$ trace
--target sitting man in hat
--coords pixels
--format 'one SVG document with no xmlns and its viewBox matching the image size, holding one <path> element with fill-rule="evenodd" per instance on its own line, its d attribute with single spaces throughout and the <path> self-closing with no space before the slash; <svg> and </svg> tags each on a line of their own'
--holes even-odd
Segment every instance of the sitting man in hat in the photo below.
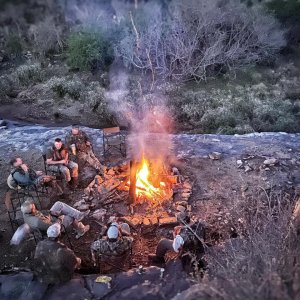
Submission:
<svg viewBox="0 0 300 300">
<path fill-rule="evenodd" d="M 22 185 L 27 186 L 34 185 L 38 187 L 47 183 L 48 183 L 54 188 L 62 195 L 62 189 L 57 183 L 54 176 L 45 175 L 40 171 L 35 171 L 23 162 L 22 157 L 17 156 L 12 158 L 10 162 L 12 169 L 10 176 L 7 182 L 10 188 L 15 189 L 18 185 Z"/>
<path fill-rule="evenodd" d="M 120 256 L 124 254 L 131 249 L 132 245 L 133 239 L 130 235 L 130 228 L 128 224 L 124 223 L 119 223 L 115 221 L 109 225 L 106 235 L 107 236 L 97 240 L 92 243 L 91 248 L 93 261 L 95 261 L 94 256 L 95 251 L 105 255 L 112 256 Z"/>
<path fill-rule="evenodd" d="M 86 133 L 78 128 L 80 127 L 76 125 L 73 125 L 70 133 L 67 135 L 66 140 L 67 147 L 70 149 L 73 155 L 78 157 L 78 159 L 88 163 L 91 166 L 103 174 L 104 170 L 104 166 L 100 163 L 98 159 L 93 152 L 92 147 L 92 145 Z"/>
<path fill-rule="evenodd" d="M 48 238 L 39 242 L 36 248 L 34 258 L 34 273 L 37 277 L 39 281 L 48 284 L 57 284 L 69 281 L 73 276 L 75 269 L 79 268 L 81 264 L 81 259 L 77 257 L 72 250 L 62 243 L 58 241 L 61 231 L 61 227 L 60 223 L 54 223 L 53 225 L 49 226 L 47 230 L 47 234 Z"/>
<path fill-rule="evenodd" d="M 69 156 L 67 148 L 65 147 L 60 138 L 56 138 L 53 147 L 48 150 L 46 156 L 47 160 L 46 161 L 49 171 L 60 172 L 63 174 L 66 181 L 66 182 L 71 183 L 76 187 L 77 187 L 78 181 L 78 164 L 70 160 L 69 161 Z"/>
<path fill-rule="evenodd" d="M 196 249 L 200 253 L 204 253 L 204 247 L 201 241 L 203 241 L 205 233 L 205 228 L 203 223 L 199 221 L 193 222 L 188 215 L 181 216 L 181 214 L 177 216 L 179 221 L 183 222 L 183 225 L 175 227 L 173 233 L 173 240 L 164 238 L 160 240 L 156 248 L 156 254 L 149 254 L 149 260 L 155 263 L 164 263 L 165 261 L 164 257 L 167 252 L 170 251 L 178 253 L 178 257 L 180 257 L 183 251 L 190 250 L 192 251 Z"/>
<path fill-rule="evenodd" d="M 87 232 L 89 231 L 90 227 L 89 225 L 84 225 L 81 221 L 84 217 L 88 215 L 89 210 L 85 212 L 81 212 L 62 202 L 58 201 L 51 207 L 50 211 L 43 213 L 37 210 L 35 204 L 28 200 L 27 200 L 22 204 L 21 208 L 22 214 L 23 212 L 24 223 L 28 224 L 30 228 L 39 230 L 45 232 L 53 224 L 60 221 L 65 228 L 72 225 L 75 230 L 77 234 L 76 237 L 77 239 L 83 236 Z"/>
</svg>

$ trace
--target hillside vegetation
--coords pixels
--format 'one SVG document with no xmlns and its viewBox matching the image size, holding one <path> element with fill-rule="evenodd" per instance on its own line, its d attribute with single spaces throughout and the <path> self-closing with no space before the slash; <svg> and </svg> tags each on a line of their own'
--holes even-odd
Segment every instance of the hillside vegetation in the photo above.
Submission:
<svg viewBox="0 0 300 300">
<path fill-rule="evenodd" d="M 108 1 L 77 1 L 73 0 L 55 1 L 30 0 L 25 4 L 21 1 L 2 1 L 0 16 L 1 29 L 0 76 L 0 101 L 2 108 L 2 119 L 7 112 L 9 117 L 38 122 L 77 122 L 92 126 L 105 126 L 120 123 L 123 118 L 119 103 L 125 102 L 139 110 L 151 95 L 163 97 L 174 118 L 175 129 L 204 133 L 246 133 L 256 131 L 275 131 L 298 132 L 300 128 L 299 51 L 297 31 L 299 6 L 297 1 L 286 1 L 280 10 L 280 0 L 265 1 L 210 1 L 194 0 L 187 3 L 180 1 L 128 1 L 116 0 Z M 118 90 L 124 97 L 117 102 L 109 96 L 114 89 L 112 81 L 120 72 L 126 76 Z"/>
</svg>

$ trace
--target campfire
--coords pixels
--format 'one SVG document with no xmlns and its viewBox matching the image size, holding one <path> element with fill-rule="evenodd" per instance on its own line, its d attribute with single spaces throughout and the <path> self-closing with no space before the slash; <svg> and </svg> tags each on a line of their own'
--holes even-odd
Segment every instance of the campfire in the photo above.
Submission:
<svg viewBox="0 0 300 300">
<path fill-rule="evenodd" d="M 131 171 L 131 181 L 129 181 L 131 194 L 132 197 L 131 202 L 134 203 L 141 203 L 145 201 L 150 201 L 151 205 L 161 204 L 163 201 L 171 199 L 173 194 L 172 183 L 177 183 L 177 178 L 168 173 L 167 169 L 162 162 L 157 162 L 153 161 L 152 163 L 143 156 L 140 163 L 132 163 L 130 173 Z"/>
</svg>

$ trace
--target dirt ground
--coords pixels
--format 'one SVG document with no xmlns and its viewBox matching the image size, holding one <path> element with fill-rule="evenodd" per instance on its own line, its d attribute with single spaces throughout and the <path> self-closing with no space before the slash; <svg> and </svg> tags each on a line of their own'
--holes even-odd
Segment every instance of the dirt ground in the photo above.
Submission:
<svg viewBox="0 0 300 300">
<path fill-rule="evenodd" d="M 300 178 L 294 176 L 299 173 L 299 157 L 295 157 L 295 153 L 291 152 L 289 158 L 279 160 L 277 164 L 266 169 L 262 168 L 265 157 L 255 156 L 246 156 L 222 158 L 218 160 L 212 160 L 208 158 L 191 158 L 178 161 L 177 166 L 183 174 L 188 177 L 193 184 L 192 195 L 188 203 L 192 205 L 192 214 L 204 221 L 208 226 L 207 245 L 214 245 L 241 234 L 241 212 L 233 210 L 236 203 L 240 201 L 246 206 L 253 196 L 262 197 L 265 190 L 281 193 L 288 201 L 292 201 L 295 194 L 295 187 L 299 182 Z M 9 242 L 13 233 L 9 223 L 4 205 L 2 200 L 0 208 L 1 246 L 2 259 L 0 261 L 0 269 L 31 268 L 35 244 L 34 240 L 24 242 L 19 246 L 10 246 Z M 134 243 L 133 248 L 133 266 L 148 265 L 148 254 L 153 253 L 160 238 L 172 236 L 172 227 L 158 227 L 145 231 L 141 225 L 133 230 Z M 74 233 L 70 232 L 71 241 L 76 254 L 83 259 L 81 273 L 94 273 L 98 271 L 91 262 L 90 245 L 98 236 L 101 229 L 98 221 L 91 218 L 86 218 L 83 223 L 90 224 L 91 230 L 83 237 L 78 240 L 74 239 Z M 60 199 L 54 195 L 48 196 L 43 201 L 44 209 L 48 209 L 57 200 L 61 200 L 71 205 L 82 198 L 84 194 L 82 186 L 78 191 L 71 193 L 67 199 Z M 25 161 L 36 169 L 43 170 L 43 163 L 36 151 L 27 151 L 23 156 Z M 106 207 L 111 214 L 115 213 L 126 215 L 130 213 L 125 201 Z M 251 167 L 251 171 L 247 171 L 243 168 L 237 166 L 237 160 L 241 160 Z M 2 181 L 0 193 L 3 200 L 7 188 L 6 184 Z M 10 168 L 5 164 L 1 164 L 1 174 L 8 174 Z M 62 240 L 67 244 L 67 240 Z"/>
</svg>

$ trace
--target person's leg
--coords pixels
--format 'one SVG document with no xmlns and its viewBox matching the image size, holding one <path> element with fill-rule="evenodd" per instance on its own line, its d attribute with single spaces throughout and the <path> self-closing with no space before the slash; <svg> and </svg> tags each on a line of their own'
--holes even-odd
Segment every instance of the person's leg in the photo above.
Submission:
<svg viewBox="0 0 300 300">
<path fill-rule="evenodd" d="M 173 246 L 173 240 L 167 239 L 163 238 L 165 239 L 161 239 L 158 244 L 156 250 L 156 256 L 159 258 L 164 258 L 165 255 L 167 251 L 174 251 Z"/>
<path fill-rule="evenodd" d="M 90 165 L 96 169 L 102 171 L 103 173 L 103 166 L 98 159 L 94 154 L 92 150 L 90 149 L 89 149 L 85 156 L 85 159 L 88 163 Z"/>
<path fill-rule="evenodd" d="M 64 203 L 60 201 L 58 201 L 54 203 L 50 210 L 51 214 L 58 216 L 63 215 L 68 216 L 77 220 L 82 218 L 83 213 Z"/>
<path fill-rule="evenodd" d="M 71 171 L 71 177 L 74 178 L 78 178 L 78 164 L 72 161 L 69 161 L 68 165 L 67 166 Z"/>
<path fill-rule="evenodd" d="M 85 233 L 89 231 L 90 227 L 90 225 L 85 225 L 81 222 L 75 219 L 72 224 L 75 231 L 76 231 L 77 235 L 74 237 L 77 239 L 84 235 Z"/>
<path fill-rule="evenodd" d="M 49 171 L 58 172 L 60 171 L 60 169 L 59 165 L 48 165 L 48 169 Z"/>
<path fill-rule="evenodd" d="M 59 167 L 60 172 L 63 174 L 66 181 L 69 182 L 71 181 L 71 178 L 70 171 L 67 166 L 63 166 L 63 165 Z"/>
</svg>

